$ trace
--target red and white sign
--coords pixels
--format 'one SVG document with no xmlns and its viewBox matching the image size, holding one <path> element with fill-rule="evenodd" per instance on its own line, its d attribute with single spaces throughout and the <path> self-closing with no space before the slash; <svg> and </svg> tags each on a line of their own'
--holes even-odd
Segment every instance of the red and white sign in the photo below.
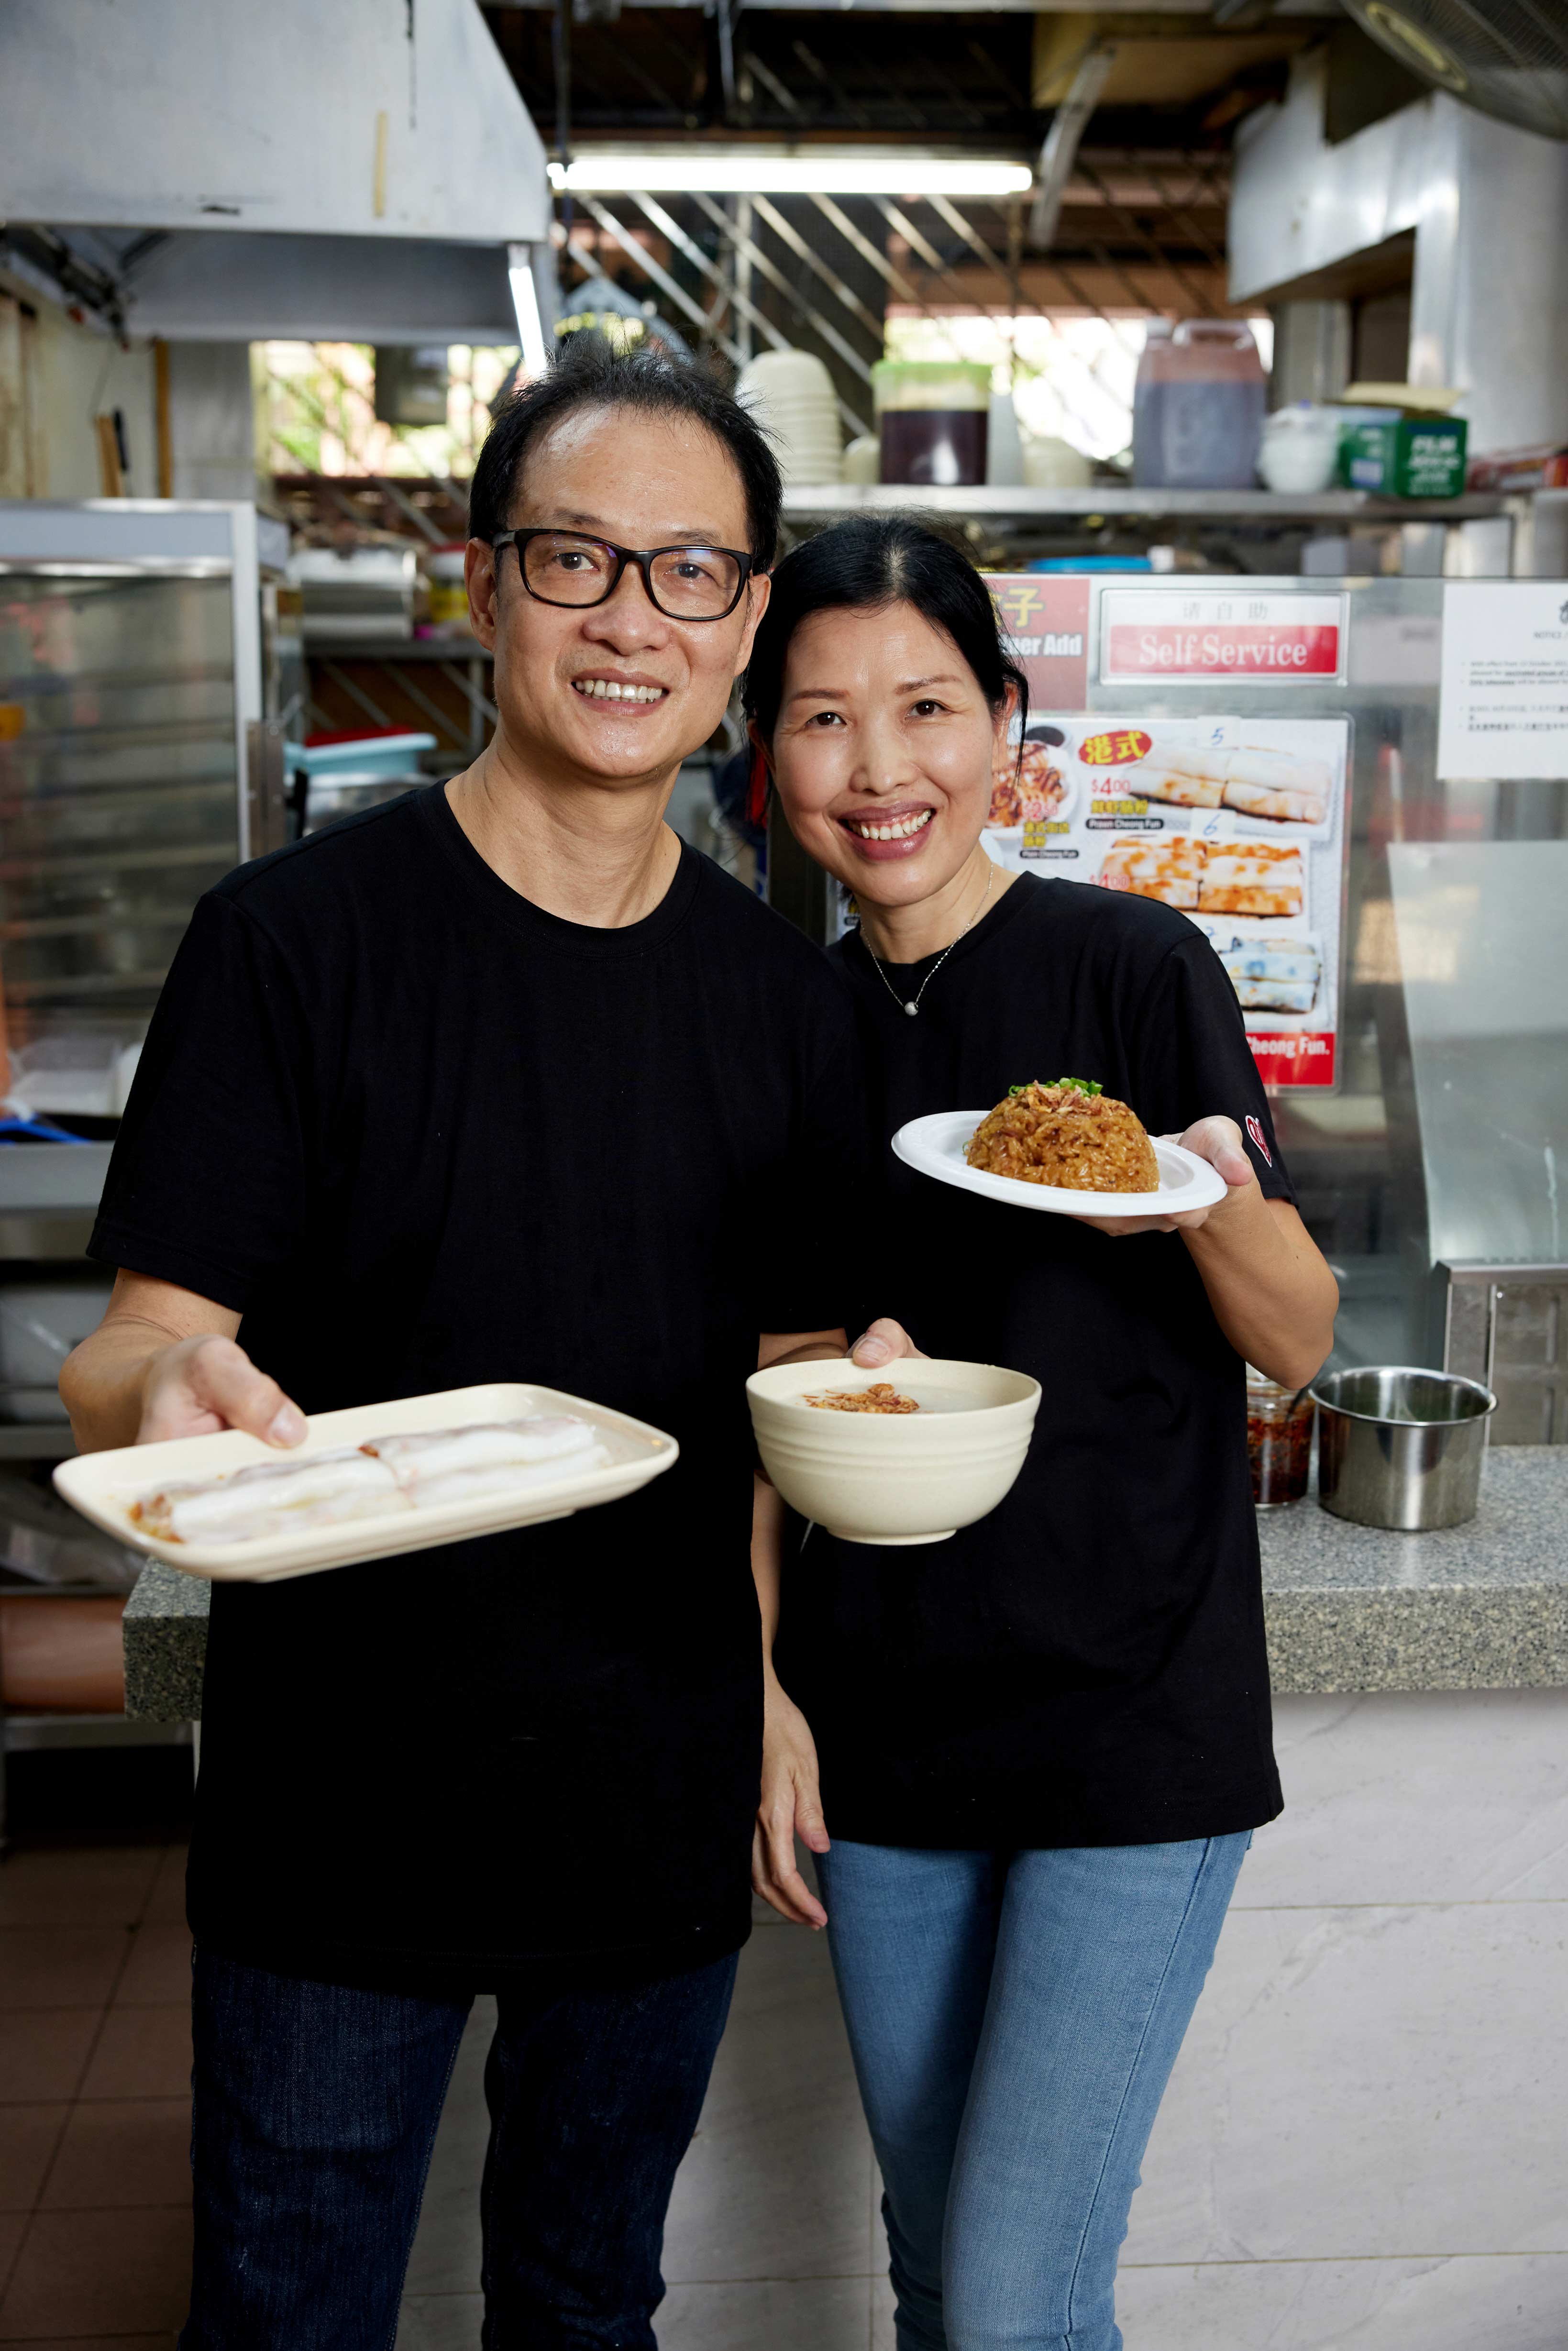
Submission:
<svg viewBox="0 0 1568 2351">
<path fill-rule="evenodd" d="M 1102 594 L 1100 676 L 1102 683 L 1143 682 L 1156 678 L 1226 679 L 1278 684 L 1337 678 L 1342 674 L 1346 635 L 1340 596 L 1283 593 L 1252 595 L 1180 590 L 1115 590 Z"/>
<path fill-rule="evenodd" d="M 1249 1034 L 1248 1040 L 1263 1081 L 1270 1085 L 1325 1088 L 1334 1085 L 1335 1033 L 1308 1031 L 1295 1034 Z"/>
<path fill-rule="evenodd" d="M 1087 698 L 1089 627 L 1091 580 L 1082 575 L 1024 574 L 984 574 L 1003 626 L 1028 680 L 1031 709 L 1038 711 L 1081 708 Z"/>
</svg>

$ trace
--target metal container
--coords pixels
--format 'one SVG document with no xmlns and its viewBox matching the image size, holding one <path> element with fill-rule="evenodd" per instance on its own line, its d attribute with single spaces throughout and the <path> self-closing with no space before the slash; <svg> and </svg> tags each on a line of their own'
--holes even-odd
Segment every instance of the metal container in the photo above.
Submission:
<svg viewBox="0 0 1568 2351">
<path fill-rule="evenodd" d="M 1322 1376 L 1310 1390 L 1319 1408 L 1319 1497 L 1326 1510 L 1355 1523 L 1400 1531 L 1419 1531 L 1460 1524 L 1476 1515 L 1489 1417 L 1497 1405 L 1491 1390 L 1470 1379 L 1416 1367 L 1367 1366 Z"/>
</svg>

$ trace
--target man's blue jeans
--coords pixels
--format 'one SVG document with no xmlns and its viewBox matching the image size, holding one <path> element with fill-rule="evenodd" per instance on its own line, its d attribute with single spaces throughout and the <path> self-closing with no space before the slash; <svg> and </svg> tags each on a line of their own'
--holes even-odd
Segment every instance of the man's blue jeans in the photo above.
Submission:
<svg viewBox="0 0 1568 2351">
<path fill-rule="evenodd" d="M 195 2243 L 192 2307 L 180 2351 L 391 2351 L 431 2149 L 471 2001 L 383 1993 L 295 1980 L 198 1951 L 193 1983 Z M 626 1990 L 502 1998 L 485 2079 L 492 2129 L 482 2189 L 486 2351 L 653 2351 L 664 2221 L 676 2170 L 695 2129 L 731 1998 L 736 1958 Z"/>
<path fill-rule="evenodd" d="M 1243 1834 L 1189 1843 L 1008 1853 L 914 1850 L 839 1842 L 818 1863 L 831 1946 L 863 2103 L 883 2178 L 898 2351 L 1121 2351 L 1113 2303 L 1117 2258 L 1149 2131 L 1208 1968 L 1249 1836 Z"/>
</svg>

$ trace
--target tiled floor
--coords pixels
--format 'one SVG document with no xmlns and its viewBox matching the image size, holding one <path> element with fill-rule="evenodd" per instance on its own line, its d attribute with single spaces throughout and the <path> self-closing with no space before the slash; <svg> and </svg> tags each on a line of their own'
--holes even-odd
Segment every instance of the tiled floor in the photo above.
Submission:
<svg viewBox="0 0 1568 2351">
<path fill-rule="evenodd" d="M 169 2351 L 184 2314 L 190 2256 L 188 1936 L 183 1923 L 183 1849 L 144 1846 L 15 1852 L 0 1869 L 0 2346 L 24 2343 L 43 2351 Z"/>
<path fill-rule="evenodd" d="M 1258 1839 L 1146 2158 L 1116 2296 L 1129 2351 L 1561 2351 L 1568 2345 L 1568 2061 L 1558 2029 L 1568 1903 L 1568 1692 L 1526 1691 L 1281 1700 L 1275 1723 L 1290 1809 Z M 0 1868 L 0 2351 L 27 2342 L 44 2351 L 168 2351 L 183 2314 L 188 2262 L 186 1957 L 177 1854 L 139 1850 L 17 1853 Z M 765 1916 L 742 1956 L 736 2004 L 697 2136 L 676 2185 L 666 2240 L 660 2351 L 893 2351 L 875 2179 L 823 1941 Z M 478 2194 L 486 2129 L 481 2078 L 491 2007 L 476 2004 L 439 2133 L 407 2286 L 397 2351 L 476 2351 L 480 2335 Z"/>
<path fill-rule="evenodd" d="M 758 1906 L 760 1923 L 742 1955 L 736 1999 L 696 2138 L 678 2178 L 662 2264 L 670 2291 L 657 2320 L 661 2351 L 892 2351 L 892 2326 L 875 2171 L 836 2001 L 826 1944 Z M 478 2187 L 487 2127 L 481 2074 L 494 2012 L 488 2001 L 476 2005 L 448 2096 L 409 2273 L 396 2351 L 477 2351 L 480 2336 Z"/>
<path fill-rule="evenodd" d="M 145 1847 L 14 1853 L 0 1867 L 0 2351 L 170 2351 L 185 2314 L 190 2243 L 188 1935 L 183 1922 L 183 1850 Z M 873 2165 L 822 1942 L 765 1915 L 743 1958 L 735 2005 L 698 2135 L 677 2183 L 664 2261 L 671 2290 L 658 2324 L 663 2351 L 892 2351 Z M 477 2189 L 487 2130 L 481 2076 L 494 2009 L 477 2002 L 444 2115 L 408 2280 L 397 2351 L 476 2351 L 481 2321 Z"/>
</svg>

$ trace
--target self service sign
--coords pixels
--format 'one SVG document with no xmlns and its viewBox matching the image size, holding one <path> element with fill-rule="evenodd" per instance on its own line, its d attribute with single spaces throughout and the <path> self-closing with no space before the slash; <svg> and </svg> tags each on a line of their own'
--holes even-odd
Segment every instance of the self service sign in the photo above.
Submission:
<svg viewBox="0 0 1568 2351">
<path fill-rule="evenodd" d="M 1346 637 L 1342 598 L 1336 594 L 1106 590 L 1101 602 L 1100 682 L 1142 684 L 1163 680 L 1222 680 L 1268 684 L 1335 681 L 1343 678 Z"/>
</svg>

